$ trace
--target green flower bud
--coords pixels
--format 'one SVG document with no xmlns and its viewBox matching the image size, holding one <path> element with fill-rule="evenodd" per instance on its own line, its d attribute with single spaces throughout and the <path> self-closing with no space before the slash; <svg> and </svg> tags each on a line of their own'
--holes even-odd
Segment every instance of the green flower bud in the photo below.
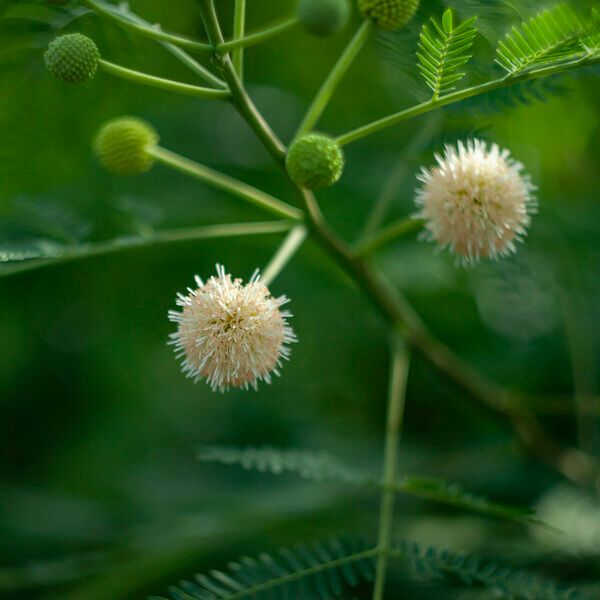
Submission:
<svg viewBox="0 0 600 600">
<path fill-rule="evenodd" d="M 109 171 L 118 175 L 136 175 L 149 171 L 154 162 L 153 157 L 148 153 L 148 149 L 158 144 L 160 138 L 154 128 L 143 120 L 133 117 L 120 117 L 107 122 L 101 128 L 94 139 L 93 148 L 102 166 Z"/>
<path fill-rule="evenodd" d="M 44 55 L 45 64 L 53 76 L 59 80 L 70 83 L 82 83 L 94 78 L 97 71 L 100 54 L 96 44 L 88 37 L 78 33 L 62 35 L 52 41 Z"/>
<path fill-rule="evenodd" d="M 342 174 L 344 165 L 344 156 L 341 148 L 333 139 L 324 135 L 312 133 L 304 136 L 296 140 L 289 149 L 286 159 L 286 168 L 290 177 L 297 185 L 312 190 L 322 189 L 330 186 L 339 180 Z"/>
<path fill-rule="evenodd" d="M 299 0 L 297 8 L 297 12 L 299 20 L 307 31 L 312 34 L 319 37 L 326 37 L 342 29 L 348 22 L 350 15 L 350 6 L 348 0 Z"/>
<path fill-rule="evenodd" d="M 364 17 L 372 19 L 377 26 L 383 29 L 391 31 L 399 29 L 408 23 L 414 16 L 419 6 L 420 0 L 357 0 L 359 10 Z"/>
</svg>

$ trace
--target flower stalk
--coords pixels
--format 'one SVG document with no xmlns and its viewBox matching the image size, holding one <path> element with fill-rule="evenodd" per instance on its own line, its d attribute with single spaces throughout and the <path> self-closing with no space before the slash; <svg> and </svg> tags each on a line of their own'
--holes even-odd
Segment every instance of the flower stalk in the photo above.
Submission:
<svg viewBox="0 0 600 600">
<path fill-rule="evenodd" d="M 303 216 L 302 211 L 262 191 L 247 184 L 161 147 L 148 148 L 147 151 L 155 160 L 212 186 L 230 193 L 264 210 L 283 218 L 295 220 L 300 220 Z"/>
<path fill-rule="evenodd" d="M 355 254 L 358 256 L 367 256 L 373 253 L 382 247 L 393 241 L 416 232 L 422 228 L 423 220 L 416 218 L 407 217 L 397 220 L 371 235 L 360 240 L 355 246 Z"/>
<path fill-rule="evenodd" d="M 371 20 L 365 20 L 359 28 L 334 66 L 315 97 L 297 130 L 294 139 L 298 138 L 304 134 L 310 132 L 316 124 L 328 105 L 338 85 L 356 58 L 368 39 L 373 27 Z"/>
<path fill-rule="evenodd" d="M 268 287 L 282 271 L 291 259 L 300 248 L 306 239 L 308 234 L 306 227 L 303 225 L 296 225 L 289 233 L 277 251 L 263 271 L 261 275 L 261 281 Z"/>
<path fill-rule="evenodd" d="M 218 90 L 179 82 L 151 75 L 124 67 L 102 59 L 100 59 L 98 64 L 101 69 L 107 73 L 128 81 L 180 94 L 206 99 L 219 99 L 223 100 L 229 98 L 230 94 L 227 90 Z"/>
</svg>

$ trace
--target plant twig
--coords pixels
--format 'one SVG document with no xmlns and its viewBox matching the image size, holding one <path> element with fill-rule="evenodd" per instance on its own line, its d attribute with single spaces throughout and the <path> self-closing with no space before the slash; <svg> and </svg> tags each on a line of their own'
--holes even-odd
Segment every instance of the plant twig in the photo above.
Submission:
<svg viewBox="0 0 600 600">
<path fill-rule="evenodd" d="M 344 76 L 365 44 L 373 28 L 371 20 L 365 20 L 359 28 L 334 66 L 315 97 L 301 123 L 298 128 L 294 138 L 298 138 L 302 135 L 311 131 L 325 110 L 335 91 L 341 80 Z"/>
<path fill-rule="evenodd" d="M 341 135 L 336 138 L 337 143 L 343 146 L 351 143 L 407 120 L 429 112 L 438 108 L 453 104 L 465 99 L 484 94 L 492 91 L 539 78 L 554 75 L 571 70 L 576 67 L 600 63 L 600 57 L 586 58 L 532 70 L 517 76 L 500 78 L 489 82 L 442 96 L 435 100 L 429 100 L 367 124 Z"/>
<path fill-rule="evenodd" d="M 268 286 L 272 283 L 285 267 L 289 261 L 299 249 L 307 237 L 307 228 L 303 225 L 297 225 L 292 229 L 268 264 L 263 271 L 261 275 L 261 282 Z"/>
<path fill-rule="evenodd" d="M 227 90 L 220 90 L 193 85 L 158 77 L 134 70 L 100 59 L 99 64 L 103 71 L 110 74 L 132 82 L 176 93 L 207 99 L 227 99 L 230 95 Z"/>
<path fill-rule="evenodd" d="M 297 26 L 299 22 L 295 16 L 274 25 L 265 30 L 241 37 L 236 37 L 232 40 L 219 43 L 216 48 L 217 53 L 222 54 L 226 54 L 233 51 L 235 52 L 268 41 L 289 31 Z"/>
<path fill-rule="evenodd" d="M 226 88 L 226 84 L 179 46 L 165 41 L 155 40 L 183 64 L 194 73 L 208 83 L 218 88 Z M 102 8 L 102 14 L 110 18 L 117 18 L 122 21 L 136 24 L 143 27 L 145 32 L 152 27 L 148 22 L 122 5 L 118 9 L 114 6 L 106 3 L 101 0 L 93 0 L 95 7 Z M 156 30 L 155 26 L 152 30 Z"/>
<path fill-rule="evenodd" d="M 117 13 L 114 6 L 108 5 L 101 1 L 95 0 L 82 0 L 87 6 L 95 12 L 111 20 L 119 26 L 138 35 L 150 38 L 155 40 L 169 43 L 190 50 L 205 54 L 210 54 L 213 50 L 213 46 L 184 36 L 168 33 L 144 23 L 136 23 Z"/>
<path fill-rule="evenodd" d="M 233 35 L 233 40 L 237 42 L 243 38 L 245 33 L 246 13 L 246 0 L 235 0 Z M 239 78 L 243 81 L 244 61 L 244 46 L 234 49 L 232 59 L 234 68 Z"/>
<path fill-rule="evenodd" d="M 153 147 L 146 151 L 159 162 L 202 181 L 214 187 L 231 193 L 251 203 L 280 217 L 296 220 L 302 219 L 303 215 L 302 211 L 262 191 L 247 184 L 161 147 Z"/>
<path fill-rule="evenodd" d="M 272 234 L 286 232 L 292 227 L 293 223 L 289 220 L 279 221 L 253 222 L 207 225 L 154 232 L 150 235 L 140 236 L 124 236 L 106 241 L 88 243 L 70 247 L 65 247 L 50 256 L 45 256 L 12 263 L 0 267 L 0 278 L 31 271 L 44 267 L 62 264 L 70 261 L 108 255 L 126 250 L 151 247 L 166 244 L 199 240 L 251 235 Z"/>
<path fill-rule="evenodd" d="M 377 560 L 373 600 L 382 600 L 385 586 L 388 556 L 391 545 L 393 529 L 393 513 L 394 509 L 398 451 L 406 397 L 406 387 L 409 365 L 409 355 L 404 343 L 395 339 L 392 354 L 388 401 L 387 423 L 386 428 L 383 473 L 383 489 L 381 495 L 380 521 L 377 542 L 378 556 Z"/>
<path fill-rule="evenodd" d="M 417 231 L 423 226 L 423 220 L 407 217 L 396 221 L 388 225 L 372 235 L 360 240 L 355 247 L 355 253 L 360 256 L 366 256 L 371 254 L 383 246 L 392 241 Z"/>
</svg>

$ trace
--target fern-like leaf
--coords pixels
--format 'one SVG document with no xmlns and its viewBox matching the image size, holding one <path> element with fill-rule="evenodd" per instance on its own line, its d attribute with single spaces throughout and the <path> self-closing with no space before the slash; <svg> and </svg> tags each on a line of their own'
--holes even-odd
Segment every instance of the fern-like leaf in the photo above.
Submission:
<svg viewBox="0 0 600 600">
<path fill-rule="evenodd" d="M 402 541 L 393 548 L 391 555 L 395 558 L 407 562 L 411 570 L 420 579 L 428 580 L 445 579 L 449 577 L 457 579 L 466 587 L 482 587 L 492 593 L 494 598 L 505 600 L 591 600 L 591 598 L 571 586 L 566 586 L 541 575 L 483 561 L 478 558 L 462 554 L 455 554 L 431 547 L 425 548 L 412 541 Z"/>
<path fill-rule="evenodd" d="M 251 447 L 243 448 L 211 446 L 198 448 L 197 458 L 203 462 L 211 462 L 231 466 L 237 466 L 248 470 L 274 474 L 291 473 L 312 481 L 340 481 L 350 483 L 361 483 L 365 481 L 364 477 L 344 465 L 337 459 L 329 453 L 298 449 L 280 449 L 266 446 L 259 448 Z"/>
<path fill-rule="evenodd" d="M 340 597 L 346 591 L 364 581 L 373 580 L 376 549 L 366 547 L 364 543 L 355 539 L 333 538 L 326 541 L 282 549 L 273 554 L 264 553 L 255 558 L 245 557 L 236 562 L 230 563 L 226 571 L 212 571 L 207 574 L 196 574 L 194 582 L 184 581 L 169 589 L 170 598 L 174 600 L 235 600 L 246 598 L 265 600 L 291 598 L 299 600 L 327 600 Z"/>
<path fill-rule="evenodd" d="M 335 457 L 328 453 L 296 449 L 279 449 L 271 447 L 257 448 L 253 447 L 243 448 L 210 446 L 198 449 L 197 455 L 200 461 L 240 467 L 247 470 L 274 474 L 291 473 L 312 481 L 337 481 L 350 484 L 382 488 L 380 482 L 345 465 Z M 458 485 L 440 480 L 411 476 L 403 478 L 392 487 L 396 492 L 478 513 L 511 521 L 540 523 L 531 517 L 535 511 L 526 508 L 506 506 L 466 492 Z"/>
<path fill-rule="evenodd" d="M 433 91 L 433 100 L 454 90 L 457 84 L 466 75 L 461 70 L 471 58 L 471 51 L 477 31 L 474 26 L 478 17 L 472 17 L 455 27 L 452 9 L 447 9 L 443 15 L 441 24 L 436 20 L 432 18 L 430 24 L 424 24 L 420 36 L 417 54 L 419 61 L 418 67 L 428 86 Z"/>
<path fill-rule="evenodd" d="M 465 491 L 457 484 L 435 479 L 411 476 L 403 478 L 394 488 L 401 493 L 464 509 L 469 511 L 516 521 L 523 520 L 531 521 L 536 510 L 524 507 L 511 507 L 491 501 L 484 497 L 475 495 Z"/>
<path fill-rule="evenodd" d="M 498 45 L 496 61 L 507 72 L 507 76 L 514 76 L 534 66 L 570 57 L 582 50 L 582 38 L 586 33 L 586 27 L 575 11 L 567 4 L 560 4 L 542 12 L 525 22 L 520 27 L 514 27 Z"/>
</svg>

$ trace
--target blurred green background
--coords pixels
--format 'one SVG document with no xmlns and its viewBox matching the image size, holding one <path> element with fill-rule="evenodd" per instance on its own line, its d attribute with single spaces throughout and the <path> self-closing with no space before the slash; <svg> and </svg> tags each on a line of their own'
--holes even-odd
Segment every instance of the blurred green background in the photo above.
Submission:
<svg viewBox="0 0 600 600">
<path fill-rule="evenodd" d="M 217 261 L 244 278 L 267 262 L 282 236 L 267 236 L 185 243 L 113 254 L 0 279 L 0 597 L 8 599 L 131 600 L 162 592 L 180 577 L 223 565 L 230 559 L 344 531 L 372 536 L 377 523 L 378 495 L 337 485 L 317 485 L 290 477 L 262 476 L 196 462 L 196 444 L 266 445 L 326 449 L 377 474 L 380 467 L 388 367 L 386 326 L 344 275 L 309 241 L 272 288 L 292 299 L 293 325 L 300 339 L 280 379 L 256 392 L 217 394 L 184 378 L 166 341 L 172 326 L 165 317 L 178 291 L 191 284 L 194 273 L 208 277 Z M 574 370 L 588 394 L 598 392 L 600 245 L 599 71 L 589 70 L 543 87 L 549 101 L 524 104 L 506 93 L 417 119 L 348 147 L 348 167 L 340 184 L 319 196 L 324 213 L 348 239 L 359 235 L 375 202 L 383 193 L 389 205 L 385 220 L 411 213 L 416 170 L 445 144 L 473 134 L 500 143 L 525 164 L 539 188 L 540 207 L 525 243 L 511 259 L 466 270 L 415 237 L 392 245 L 375 259 L 414 304 L 437 335 L 488 374 L 514 389 L 547 393 L 558 398 L 553 406 L 535 405 L 545 425 L 566 443 L 581 443 L 572 395 Z M 68 86 L 50 78 L 41 59 L 46 44 L 60 32 L 80 31 L 94 38 L 106 59 L 156 74 L 193 82 L 189 72 L 151 41 L 134 38 L 76 5 L 5 0 L 0 6 L 0 243 L 41 236 L 71 243 L 192 225 L 266 219 L 258 210 L 159 166 L 142 177 L 118 179 L 100 170 L 90 152 L 90 140 L 104 119 L 135 113 L 157 126 L 164 146 L 291 200 L 286 182 L 231 107 L 137 87 L 102 74 L 85 86 Z M 600 576 L 600 503 L 593 493 L 572 488 L 520 448 L 512 432 L 465 400 L 464 393 L 417 357 L 411 371 L 402 454 L 402 471 L 446 478 L 501 501 L 542 507 L 542 516 L 566 531 L 560 539 L 526 528 L 402 498 L 398 502 L 397 535 L 534 567 L 567 580 L 592 580 Z M 543 6 L 541 2 L 424 1 L 415 23 L 401 34 L 378 36 L 358 59 L 321 122 L 320 129 L 335 134 L 411 104 L 427 92 L 415 74 L 414 53 L 420 23 L 451 5 L 464 17 L 479 13 L 481 32 L 471 82 L 491 76 L 495 41 L 514 23 Z M 247 53 L 246 73 L 251 93 L 280 136 L 288 141 L 314 93 L 359 21 L 357 15 L 345 31 L 329 40 L 316 40 L 299 30 Z M 193 0 L 136 0 L 131 9 L 171 30 L 196 36 L 203 30 Z M 250 30 L 293 12 L 293 0 L 248 0 Z M 392 583 L 399 598 L 478 598 L 430 585 L 414 585 L 400 575 Z M 598 418 L 582 418 L 585 448 L 600 458 Z M 218 0 L 223 20 L 231 22 L 232 1 Z"/>
</svg>

